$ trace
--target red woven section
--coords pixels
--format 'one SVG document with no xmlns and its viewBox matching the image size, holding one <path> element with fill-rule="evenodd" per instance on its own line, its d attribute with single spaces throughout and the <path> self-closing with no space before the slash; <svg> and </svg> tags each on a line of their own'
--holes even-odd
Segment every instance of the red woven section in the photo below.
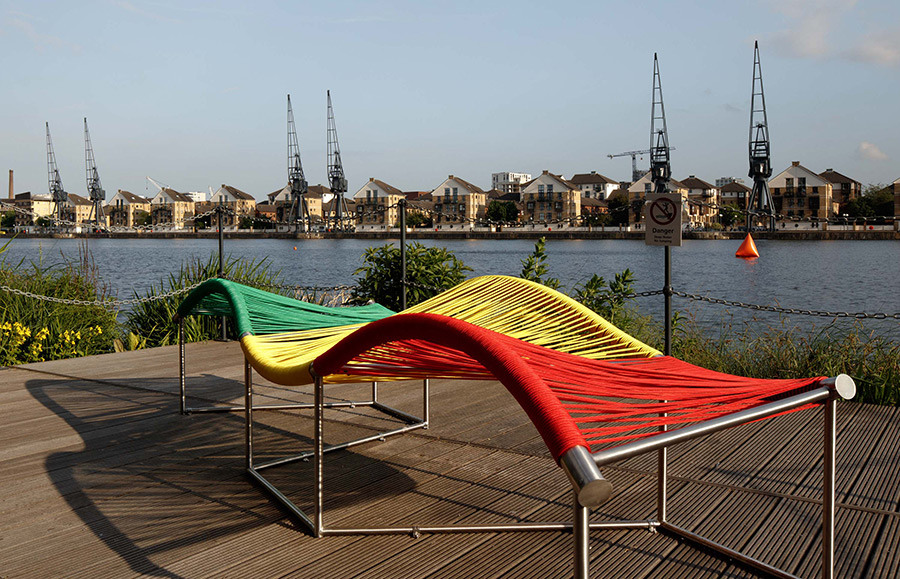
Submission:
<svg viewBox="0 0 900 579">
<path fill-rule="evenodd" d="M 823 378 L 763 380 L 718 373 L 668 357 L 611 361 L 599 361 L 564 353 L 525 342 L 448 317 L 431 314 L 401 314 L 363 326 L 316 360 L 313 365 L 319 374 L 343 373 L 356 375 L 418 378 L 431 377 L 498 380 L 514 395 L 535 424 L 554 457 L 558 459 L 569 447 L 587 444 L 591 446 L 653 435 L 662 424 L 671 428 L 743 410 L 812 387 Z"/>
</svg>

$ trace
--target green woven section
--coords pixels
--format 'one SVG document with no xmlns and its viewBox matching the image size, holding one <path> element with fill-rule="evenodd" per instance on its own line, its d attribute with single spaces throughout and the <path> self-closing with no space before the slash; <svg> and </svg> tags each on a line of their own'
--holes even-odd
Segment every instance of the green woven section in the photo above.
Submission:
<svg viewBox="0 0 900 579">
<path fill-rule="evenodd" d="M 201 284 L 186 297 L 177 310 L 178 316 L 197 315 L 226 316 L 235 320 L 238 336 L 246 334 L 260 335 L 340 326 L 373 321 L 389 316 L 395 312 L 377 304 L 355 307 L 327 307 L 301 301 L 222 279 L 212 279 Z"/>
</svg>

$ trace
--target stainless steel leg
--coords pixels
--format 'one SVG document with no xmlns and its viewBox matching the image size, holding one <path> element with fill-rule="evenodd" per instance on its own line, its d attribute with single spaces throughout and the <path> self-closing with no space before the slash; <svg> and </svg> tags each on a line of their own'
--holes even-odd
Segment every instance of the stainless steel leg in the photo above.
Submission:
<svg viewBox="0 0 900 579">
<path fill-rule="evenodd" d="M 179 322 L 178 332 L 179 348 L 179 376 L 180 398 L 180 410 L 182 414 L 186 414 L 186 383 L 185 360 L 184 322 L 182 318 Z"/>
<path fill-rule="evenodd" d="M 374 380 L 371 384 L 372 398 L 372 404 L 377 403 L 378 399 L 378 382 Z"/>
<path fill-rule="evenodd" d="M 574 544 L 574 573 L 573 577 L 577 579 L 588 579 L 589 573 L 589 508 L 582 506 L 579 501 L 577 493 L 573 496 L 574 510 L 573 532 Z"/>
<path fill-rule="evenodd" d="M 825 418 L 824 441 L 823 480 L 823 494 L 822 575 L 823 579 L 832 579 L 834 575 L 834 552 L 835 540 L 834 536 L 835 520 L 835 481 L 836 445 L 836 397 L 829 397 L 826 402 L 824 412 Z"/>
<path fill-rule="evenodd" d="M 666 522 L 667 518 L 667 447 L 661 447 L 658 452 L 657 510 L 657 520 L 661 523 Z M 660 431 L 667 431 L 666 425 L 660 426 Z M 661 416 L 665 417 L 667 413 L 661 413 Z"/>
<path fill-rule="evenodd" d="M 245 357 L 245 367 L 244 371 L 245 385 L 245 437 L 246 459 L 246 466 L 249 470 L 253 468 L 253 405 L 252 368 Z"/>
<path fill-rule="evenodd" d="M 323 478 L 324 474 L 323 429 L 323 402 L 324 396 L 323 389 L 323 381 L 321 377 L 315 375 L 315 418 L 314 451 L 315 489 L 314 512 L 315 536 L 320 538 L 323 534 Z"/>
<path fill-rule="evenodd" d="M 430 405 L 429 396 L 430 398 L 430 383 L 428 378 L 423 380 L 423 412 L 422 421 L 424 424 L 423 428 L 428 429 L 429 425 Z"/>
</svg>

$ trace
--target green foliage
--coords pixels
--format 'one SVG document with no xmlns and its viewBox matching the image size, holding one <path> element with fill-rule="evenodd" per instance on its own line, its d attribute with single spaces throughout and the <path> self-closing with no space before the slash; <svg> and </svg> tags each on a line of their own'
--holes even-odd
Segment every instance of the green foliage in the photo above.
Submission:
<svg viewBox="0 0 900 579">
<path fill-rule="evenodd" d="M 735 224 L 740 222 L 742 215 L 739 207 L 735 203 L 731 203 L 719 208 L 719 219 L 723 227 L 730 227 Z"/>
<path fill-rule="evenodd" d="M 872 333 L 866 333 L 860 324 L 850 329 L 829 326 L 812 334 L 790 326 L 783 319 L 779 326 L 766 326 L 760 331 L 758 325 L 748 325 L 736 332 L 729 323 L 723 323 L 719 335 L 711 335 L 692 321 L 680 326 L 673 341 L 673 355 L 695 365 L 726 373 L 761 378 L 798 378 L 823 375 L 832 377 L 843 372 L 853 377 L 857 385 L 856 401 L 889 405 L 900 405 L 900 343 Z"/>
<path fill-rule="evenodd" d="M 892 216 L 894 208 L 893 203 L 894 197 L 888 186 L 883 184 L 869 184 L 863 191 L 861 196 L 854 199 L 847 203 L 844 210 L 850 217 L 865 217 Z"/>
<path fill-rule="evenodd" d="M 582 213 L 581 220 L 582 218 L 582 225 L 594 227 L 600 226 L 613 225 L 613 217 L 608 213 Z"/>
<path fill-rule="evenodd" d="M 150 213 L 145 211 L 138 210 L 133 213 L 133 222 L 135 226 L 148 226 L 152 224 L 152 217 Z"/>
<path fill-rule="evenodd" d="M 453 287 L 465 279 L 465 272 L 473 270 L 461 262 L 453 253 L 445 248 L 437 247 L 428 248 L 418 243 L 409 244 L 406 251 L 407 297 L 407 306 L 414 305 L 444 290 Z M 359 304 L 372 300 L 394 311 L 400 311 L 401 289 L 401 275 L 400 248 L 390 244 L 379 247 L 370 247 L 365 250 L 363 257 L 364 265 L 355 271 L 355 275 L 362 274 L 357 280 L 357 285 L 352 290 L 352 302 Z"/>
<path fill-rule="evenodd" d="M 611 221 L 610 224 L 614 226 L 621 225 L 627 225 L 629 220 L 629 210 L 630 205 L 627 194 L 623 193 L 618 193 L 611 196 L 608 200 L 608 208 Z"/>
<path fill-rule="evenodd" d="M 15 211 L 7 211 L 0 214 L 0 228 L 7 229 L 11 229 L 15 227 L 15 223 L 16 215 Z"/>
<path fill-rule="evenodd" d="M 247 215 L 240 216 L 238 228 L 241 229 L 252 229 L 255 225 L 255 220 L 251 216 Z"/>
<path fill-rule="evenodd" d="M 547 256 L 545 248 L 546 239 L 542 237 L 535 243 L 534 252 L 522 261 L 522 269 L 520 277 L 546 286 L 556 290 L 561 286 L 558 278 L 548 277 L 549 269 L 547 263 Z"/>
<path fill-rule="evenodd" d="M 126 350 L 131 343 L 136 347 L 156 347 L 178 343 L 178 327 L 172 320 L 179 304 L 183 301 L 185 294 L 152 301 L 138 303 L 127 315 L 124 325 L 124 338 L 116 345 Z M 209 278 L 216 277 L 218 272 L 218 255 L 212 254 L 205 262 L 198 258 L 184 263 L 178 273 L 170 274 L 167 279 L 154 286 L 144 295 L 134 294 L 135 298 L 152 297 L 184 288 Z M 283 283 L 279 271 L 272 271 L 269 262 L 264 258 L 260 260 L 249 260 L 228 256 L 225 260 L 223 271 L 225 277 L 238 280 L 243 284 L 272 291 L 269 286 Z M 220 338 L 219 319 L 211 316 L 190 316 L 185 319 L 185 342 L 193 342 Z M 129 332 L 137 339 L 129 338 Z M 231 338 L 233 333 L 229 327 Z"/>
<path fill-rule="evenodd" d="M 617 318 L 621 318 L 627 295 L 633 292 L 634 273 L 629 269 L 625 269 L 623 272 L 615 274 L 612 282 L 608 284 L 604 277 L 594 274 L 587 282 L 575 286 L 572 298 L 594 311 L 611 322 L 616 323 Z"/>
<path fill-rule="evenodd" d="M 515 203 L 511 201 L 500 201 L 495 199 L 489 203 L 486 212 L 486 218 L 492 221 L 507 223 L 515 223 L 518 219 L 519 211 Z"/>
<path fill-rule="evenodd" d="M 111 351 L 113 340 L 117 332 L 116 311 L 100 306 L 69 305 L 46 301 L 38 301 L 34 298 L 3 292 L 0 296 L 0 365 L 9 365 L 96 354 Z M 69 300 L 102 301 L 110 296 L 99 279 L 96 268 L 86 250 L 82 249 L 79 261 L 66 261 L 60 265 L 45 266 L 41 263 L 24 263 L 10 264 L 0 260 L 0 284 L 34 294 Z M 6 251 L 8 241 L 0 251 Z"/>
</svg>

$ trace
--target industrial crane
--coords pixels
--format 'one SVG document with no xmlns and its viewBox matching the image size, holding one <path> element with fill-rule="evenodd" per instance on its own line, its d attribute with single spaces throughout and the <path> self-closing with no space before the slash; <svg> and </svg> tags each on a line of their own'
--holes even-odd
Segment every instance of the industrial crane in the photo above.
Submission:
<svg viewBox="0 0 900 579">
<path fill-rule="evenodd" d="M 87 119 L 84 119 L 85 153 L 86 175 L 87 192 L 92 205 L 89 222 L 98 226 L 105 225 L 103 203 L 106 198 L 106 194 L 102 186 L 96 165 L 88 128 Z"/>
<path fill-rule="evenodd" d="M 170 189 L 172 188 L 163 183 L 157 181 L 148 176 L 145 178 L 151 183 L 160 191 L 164 189 Z"/>
<path fill-rule="evenodd" d="M 651 176 L 654 186 L 654 193 L 666 193 L 671 176 L 670 157 L 666 122 L 658 63 L 657 54 L 654 52 L 653 97 L 651 120 L 650 145 Z"/>
<path fill-rule="evenodd" d="M 49 123 L 47 121 L 46 126 L 47 152 L 48 158 L 48 172 L 49 192 L 54 205 L 54 211 L 58 226 L 63 220 L 64 212 L 68 199 L 68 194 L 64 189 L 58 169 L 50 135 Z"/>
<path fill-rule="evenodd" d="M 646 171 L 639 170 L 637 166 L 637 156 L 642 156 L 651 153 L 651 150 L 648 149 L 644 150 L 638 150 L 628 151 L 616 154 L 610 154 L 606 156 L 611 159 L 626 156 L 630 156 L 632 160 L 632 181 L 635 182 L 641 178 Z M 675 150 L 675 147 L 670 147 L 669 150 Z"/>
<path fill-rule="evenodd" d="M 344 226 L 344 214 L 347 209 L 345 196 L 348 186 L 342 164 L 337 132 L 330 94 L 330 89 L 327 93 L 327 170 L 330 190 L 334 196 L 332 200 L 334 212 L 333 217 L 336 229 L 342 230 Z"/>
<path fill-rule="evenodd" d="M 748 233 L 751 229 L 754 214 L 767 216 L 769 231 L 775 231 L 775 220 L 774 205 L 768 187 L 768 179 L 772 174 L 767 118 L 758 45 L 755 41 L 754 50 L 754 62 L 749 137 L 749 171 L 748 176 L 753 179 L 753 187 L 749 197 L 747 206 L 748 210 L 746 224 Z"/>
<path fill-rule="evenodd" d="M 308 184 L 305 178 L 301 161 L 299 144 L 294 122 L 290 96 L 288 94 L 287 99 L 288 149 L 288 182 L 291 192 L 291 206 L 288 221 L 295 224 L 295 231 L 299 232 L 301 227 L 305 232 L 308 228 L 310 216 L 307 202 L 305 197 L 308 190 Z"/>
</svg>

